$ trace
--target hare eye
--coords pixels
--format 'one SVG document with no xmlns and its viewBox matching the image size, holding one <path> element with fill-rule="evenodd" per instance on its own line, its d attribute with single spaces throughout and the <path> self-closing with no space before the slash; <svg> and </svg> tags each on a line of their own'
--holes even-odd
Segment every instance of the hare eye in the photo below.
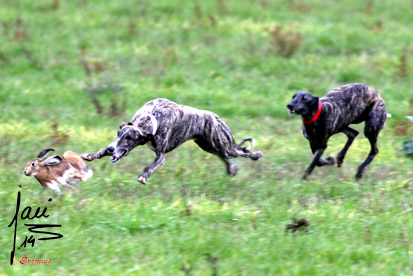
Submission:
<svg viewBox="0 0 413 276">
<path fill-rule="evenodd" d="M 33 168 L 35 165 L 34 161 L 31 165 Z"/>
</svg>

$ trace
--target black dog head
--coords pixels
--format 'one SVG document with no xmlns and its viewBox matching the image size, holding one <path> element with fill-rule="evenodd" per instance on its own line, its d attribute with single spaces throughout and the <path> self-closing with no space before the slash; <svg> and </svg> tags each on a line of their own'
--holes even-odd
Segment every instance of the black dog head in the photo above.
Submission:
<svg viewBox="0 0 413 276">
<path fill-rule="evenodd" d="M 318 106 L 318 102 L 319 98 L 311 95 L 311 94 L 307 92 L 299 91 L 292 97 L 292 101 L 288 104 L 287 105 L 288 112 L 291 114 L 296 114 L 303 115 L 308 114 L 312 110 Z"/>
<path fill-rule="evenodd" d="M 125 122 L 120 125 L 120 129 L 118 133 L 117 139 L 113 142 L 107 147 L 107 151 L 112 152 L 111 162 L 116 163 L 123 157 L 127 155 L 133 149 L 137 146 L 146 143 L 147 139 L 143 133 L 137 128 L 130 123 L 126 124 Z"/>
</svg>

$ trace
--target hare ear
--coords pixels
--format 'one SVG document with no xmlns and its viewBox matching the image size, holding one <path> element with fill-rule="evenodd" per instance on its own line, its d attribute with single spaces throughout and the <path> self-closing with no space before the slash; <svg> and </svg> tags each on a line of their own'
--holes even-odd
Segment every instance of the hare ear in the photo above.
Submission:
<svg viewBox="0 0 413 276">
<path fill-rule="evenodd" d="M 54 151 L 54 149 L 52 148 L 48 148 L 43 150 L 38 154 L 37 158 L 40 159 L 44 158 L 50 151 Z"/>
<path fill-rule="evenodd" d="M 49 158 L 43 162 L 43 165 L 50 166 L 56 165 L 59 164 L 62 160 L 63 159 L 59 156 L 54 156 Z"/>
</svg>

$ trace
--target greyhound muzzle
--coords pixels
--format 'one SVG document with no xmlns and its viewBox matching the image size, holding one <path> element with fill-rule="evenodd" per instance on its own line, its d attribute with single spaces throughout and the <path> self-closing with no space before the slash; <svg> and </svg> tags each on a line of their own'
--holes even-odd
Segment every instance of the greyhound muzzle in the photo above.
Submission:
<svg viewBox="0 0 413 276">
<path fill-rule="evenodd" d="M 128 154 L 128 150 L 126 149 L 122 149 L 124 150 L 120 150 L 114 153 L 113 154 L 110 160 L 113 163 L 117 163 L 120 159 Z"/>
</svg>

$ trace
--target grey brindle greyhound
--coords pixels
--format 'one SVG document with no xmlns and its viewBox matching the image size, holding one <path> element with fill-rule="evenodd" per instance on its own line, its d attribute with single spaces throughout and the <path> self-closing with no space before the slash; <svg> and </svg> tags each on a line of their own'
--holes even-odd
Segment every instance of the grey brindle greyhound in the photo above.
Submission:
<svg viewBox="0 0 413 276">
<path fill-rule="evenodd" d="M 303 122 L 303 134 L 309 140 L 311 149 L 314 155 L 312 160 L 303 177 L 304 180 L 313 170 L 316 166 L 333 165 L 337 162 L 339 168 L 342 164 L 345 156 L 348 149 L 359 132 L 354 129 L 349 127 L 350 124 L 357 124 L 365 121 L 364 134 L 369 141 L 371 146 L 371 150 L 367 158 L 360 166 L 356 174 L 356 179 L 362 178 L 364 171 L 378 153 L 377 140 L 380 131 L 385 125 L 387 115 L 384 102 L 379 93 L 374 89 L 363 84 L 350 84 L 333 89 L 320 99 L 307 92 L 298 91 L 294 96 L 292 100 L 287 106 L 289 113 L 301 115 Z M 330 136 L 341 132 L 349 138 L 344 147 L 338 154 L 335 161 L 334 157 L 320 158 L 327 147 L 327 142 Z"/>
<path fill-rule="evenodd" d="M 152 164 L 145 168 L 142 174 L 138 177 L 138 181 L 145 184 L 152 173 L 164 163 L 165 159 L 165 153 L 169 152 L 176 148 L 186 141 L 192 139 L 203 150 L 216 155 L 225 162 L 228 175 L 236 175 L 238 169 L 236 165 L 231 164 L 230 159 L 240 156 L 257 160 L 262 156 L 261 152 L 251 152 L 249 148 L 241 147 L 245 142 L 249 141 L 252 147 L 253 140 L 250 138 L 243 139 L 240 143 L 236 143 L 229 128 L 217 115 L 212 112 L 177 104 L 167 99 L 156 99 L 148 102 L 143 107 L 139 109 L 128 124 L 122 123 L 116 140 L 106 147 L 92 154 L 85 154 L 81 155 L 83 159 L 89 161 L 106 156 L 111 156 L 111 162 L 115 163 L 128 154 L 133 149 L 138 146 L 147 144 L 155 153 L 156 157 Z"/>
</svg>

